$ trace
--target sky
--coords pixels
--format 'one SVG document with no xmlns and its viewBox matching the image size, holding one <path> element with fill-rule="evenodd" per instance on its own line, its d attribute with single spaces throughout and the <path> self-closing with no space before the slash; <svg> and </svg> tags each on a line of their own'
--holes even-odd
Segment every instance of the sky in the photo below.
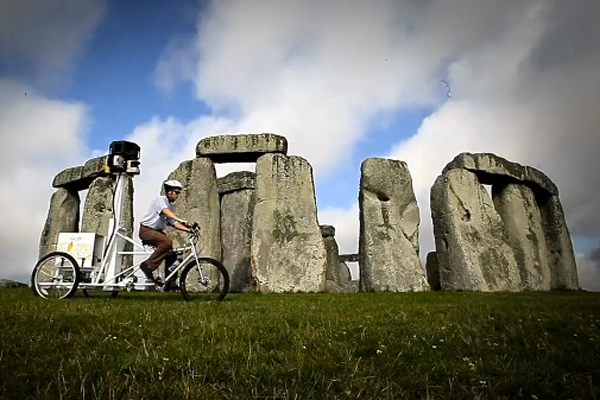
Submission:
<svg viewBox="0 0 600 400">
<path fill-rule="evenodd" d="M 0 233 L 0 277 L 26 281 L 37 259 L 37 249 L 52 192 L 52 177 L 61 170 L 106 152 L 112 140 L 131 140 L 142 146 L 142 174 L 135 178 L 135 214 L 139 220 L 163 180 L 180 162 L 195 157 L 195 143 L 210 135 L 271 132 L 287 137 L 290 153 L 304 157 L 312 164 L 315 178 L 319 223 L 334 225 L 342 254 L 358 252 L 358 189 L 361 162 L 368 157 L 387 157 L 407 161 L 421 214 L 420 253 L 422 260 L 434 247 L 428 192 L 445 165 L 461 152 L 493 152 L 512 161 L 541 169 L 557 184 L 577 256 L 580 284 L 583 289 L 600 291 L 600 170 L 597 156 L 600 144 L 600 4 L 597 0 L 479 0 L 326 0 L 252 0 L 145 0 L 0 0 L 0 208 L 6 211 L 5 228 Z M 218 174 L 253 168 L 252 164 L 218 165 Z"/>
</svg>

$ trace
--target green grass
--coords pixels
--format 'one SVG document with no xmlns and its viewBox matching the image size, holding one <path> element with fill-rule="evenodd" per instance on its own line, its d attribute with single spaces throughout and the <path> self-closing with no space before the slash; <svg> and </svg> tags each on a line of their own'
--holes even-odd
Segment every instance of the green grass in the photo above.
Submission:
<svg viewBox="0 0 600 400">
<path fill-rule="evenodd" d="M 0 289 L 0 399 L 56 399 L 253 398 L 272 399 L 343 398 L 468 398 L 599 398 L 600 390 L 600 293 L 530 293 L 508 294 L 456 293 L 400 293 L 229 295 L 223 303 L 185 303 L 179 294 L 149 293 L 121 293 L 116 299 L 82 298 L 54 301 L 35 298 L 29 289 Z"/>
</svg>

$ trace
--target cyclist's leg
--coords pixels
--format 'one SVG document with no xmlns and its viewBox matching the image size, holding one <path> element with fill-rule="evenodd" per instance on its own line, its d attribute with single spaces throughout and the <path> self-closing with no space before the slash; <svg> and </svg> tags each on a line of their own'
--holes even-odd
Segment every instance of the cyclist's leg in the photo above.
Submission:
<svg viewBox="0 0 600 400">
<path fill-rule="evenodd" d="M 148 259 L 141 264 L 141 268 L 148 278 L 152 275 L 153 271 L 157 269 L 164 260 L 167 254 L 172 249 L 172 241 L 164 232 L 151 229 L 142 225 L 140 228 L 140 238 L 144 241 L 153 245 L 155 249 Z"/>
<path fill-rule="evenodd" d="M 177 259 L 177 255 L 173 253 L 169 252 L 165 257 L 164 268 L 164 274 L 165 278 L 170 274 L 169 269 Z M 177 275 L 170 279 L 165 282 L 165 291 L 178 290 L 178 287 L 176 283 Z"/>
</svg>

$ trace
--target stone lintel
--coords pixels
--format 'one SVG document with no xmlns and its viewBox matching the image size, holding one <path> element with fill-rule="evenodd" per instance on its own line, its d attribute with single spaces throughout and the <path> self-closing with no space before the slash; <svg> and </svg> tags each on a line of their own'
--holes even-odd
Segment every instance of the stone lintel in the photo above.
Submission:
<svg viewBox="0 0 600 400">
<path fill-rule="evenodd" d="M 276 153 L 287 154 L 287 139 L 279 135 L 267 133 L 259 134 L 220 135 L 205 138 L 199 141 L 196 147 L 196 154 L 197 158 L 206 157 L 210 159 L 215 163 L 229 163 L 256 162 L 259 157 L 265 154 L 272 153 Z"/>
<path fill-rule="evenodd" d="M 97 177 L 110 175 L 106 173 L 104 168 L 108 157 L 105 155 L 88 160 L 83 166 L 78 166 L 67 168 L 58 173 L 55 177 L 52 184 L 53 188 L 59 188 L 63 187 L 71 190 L 78 191 L 88 189 L 93 180 Z"/>
<path fill-rule="evenodd" d="M 238 172 L 233 172 L 222 177 L 217 179 L 217 186 L 219 195 L 224 195 L 224 194 L 241 190 L 255 190 L 255 183 L 256 173 L 249 171 L 236 171 Z"/>
<path fill-rule="evenodd" d="M 506 183 L 510 181 L 517 181 L 532 187 L 538 194 L 540 190 L 547 195 L 558 195 L 558 189 L 549 177 L 537 169 L 509 161 L 492 153 L 471 153 L 465 152 L 458 155 L 443 169 L 443 173 L 453 169 L 465 169 L 471 172 L 475 173 L 481 183 L 492 185 L 498 183 Z"/>
</svg>

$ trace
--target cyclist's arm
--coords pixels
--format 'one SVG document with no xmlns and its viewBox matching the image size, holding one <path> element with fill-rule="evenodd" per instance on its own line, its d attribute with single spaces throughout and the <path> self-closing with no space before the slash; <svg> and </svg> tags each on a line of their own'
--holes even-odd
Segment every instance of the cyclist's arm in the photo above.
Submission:
<svg viewBox="0 0 600 400">
<path fill-rule="evenodd" d="M 163 214 L 169 218 L 174 221 L 173 227 L 174 227 L 179 230 L 187 231 L 187 232 L 191 231 L 181 222 L 185 222 L 187 221 L 181 219 L 175 215 L 172 211 L 167 208 L 163 208 L 165 209 L 162 209 L 162 214 Z"/>
</svg>

